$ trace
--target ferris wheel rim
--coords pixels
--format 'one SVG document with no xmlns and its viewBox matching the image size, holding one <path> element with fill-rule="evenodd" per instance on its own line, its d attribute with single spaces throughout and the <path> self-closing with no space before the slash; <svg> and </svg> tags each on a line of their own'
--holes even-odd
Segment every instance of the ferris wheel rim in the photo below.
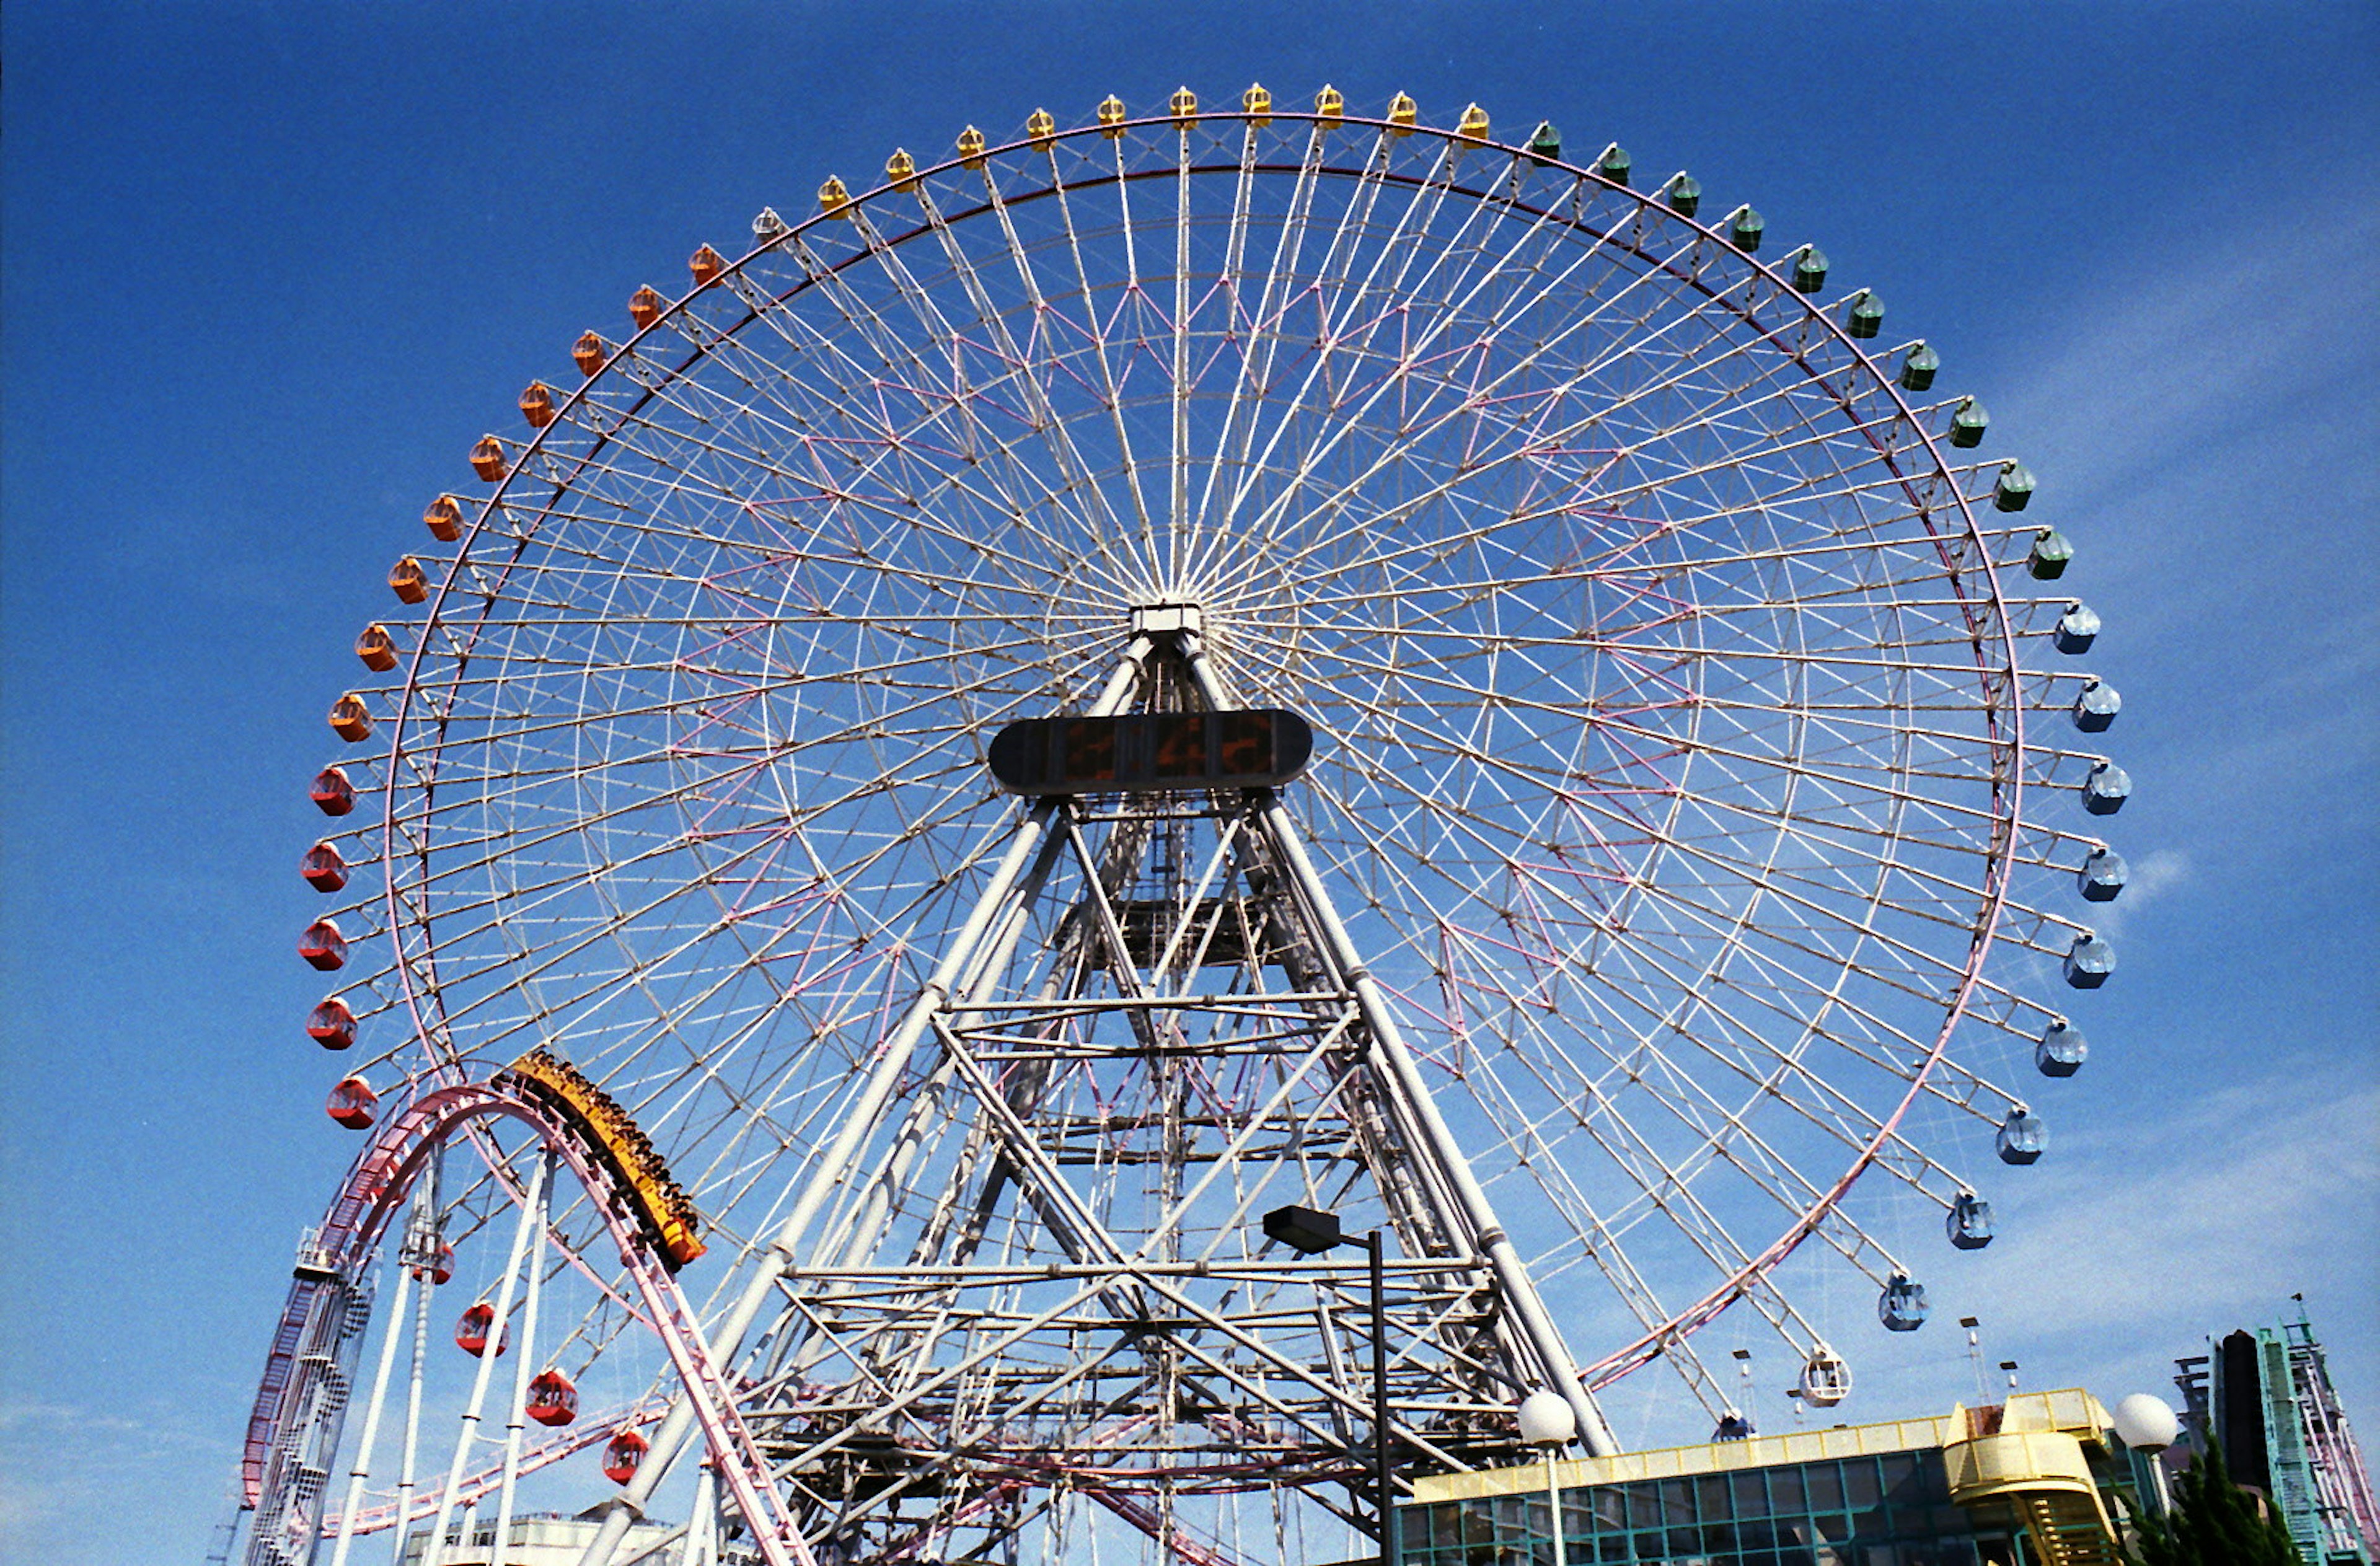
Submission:
<svg viewBox="0 0 2380 1566">
<path fill-rule="evenodd" d="M 1954 998 L 1949 1002 L 1925 1062 L 1852 1164 L 1790 1230 L 1702 1299 L 1645 1333 L 1637 1343 L 1598 1364 L 1599 1370 L 1633 1353 L 1704 1325 L 1751 1280 L 1768 1271 L 1814 1232 L 1824 1217 L 1871 1165 L 1919 1097 L 1948 1049 L 1951 1034 L 1964 1014 L 2007 904 L 2010 842 L 2022 822 L 2022 787 L 2025 781 L 2024 702 L 2012 698 L 1985 709 L 1994 737 L 1988 743 L 1995 760 L 1994 793 L 2007 801 L 1993 807 L 1994 841 L 1985 856 L 1989 868 L 1985 898 Z M 1317 129 L 1360 127 L 1388 137 L 1406 130 L 1556 169 L 1576 179 L 1599 181 L 1609 193 L 1631 196 L 1640 212 L 1654 211 L 1664 224 L 1682 224 L 1717 247 L 1728 244 L 1714 227 L 1658 205 L 1655 195 L 1613 184 L 1599 173 L 1486 140 L 1425 127 L 1400 127 L 1388 122 L 1354 116 L 1325 116 L 1283 111 L 1271 118 L 1307 122 Z M 456 562 L 469 556 L 504 499 L 524 478 L 530 454 L 544 454 L 550 432 L 567 427 L 567 413 L 577 408 L 620 356 L 632 353 L 660 332 L 670 331 L 677 315 L 708 289 L 702 288 L 665 303 L 658 316 L 610 352 L 602 370 L 571 391 L 563 403 L 564 417 L 535 431 L 521 449 L 523 460 L 512 462 L 486 504 L 479 507 Z M 1935 435 L 1917 422 L 1916 410 L 1828 310 L 1789 288 L 1774 266 L 1740 255 L 1735 259 L 1768 278 L 1778 300 L 1799 302 L 1803 320 L 1838 341 L 1874 388 L 1889 399 L 1895 415 L 1918 431 L 1928 468 L 1903 482 L 1949 480 L 1952 469 L 1937 448 Z M 2005 665 L 1984 658 L 1982 637 L 1975 638 L 1975 667 L 1987 687 L 1995 673 L 2006 676 L 2012 696 L 2023 671 L 2016 653 L 2014 626 L 2001 606 L 2001 593 L 1991 547 L 1979 529 L 1970 498 L 1956 481 L 1945 482 L 1946 503 L 1959 506 L 1960 537 L 1972 545 L 1983 589 L 1983 600 L 1997 622 L 1993 640 L 2007 656 Z M 437 942 L 429 939 L 417 953 L 432 977 L 418 989 L 414 963 L 401 959 L 395 965 L 419 1041 L 440 1059 L 445 1029 L 441 1022 L 446 988 L 436 980 Z M 384 842 L 395 844 L 398 814 L 396 779 L 417 692 L 428 688 L 421 674 L 431 650 L 427 634 L 412 651 L 390 734 L 390 787 L 383 791 L 382 825 Z M 790 245 L 795 237 L 819 226 L 864 214 L 869 203 L 888 199 L 905 185 L 892 182 L 853 199 L 844 208 L 814 215 L 729 264 L 725 276 L 736 276 L 758 257 Z M 1083 127 L 1048 139 L 1027 138 L 982 153 L 991 159 L 1105 132 L 1105 127 Z M 391 941 L 402 941 L 400 932 L 418 921 L 400 907 L 393 876 L 382 898 Z M 457 591 L 458 572 L 451 568 L 438 584 L 426 613 L 426 625 L 452 626 L 442 617 L 450 593 Z M 664 380 L 683 377 L 714 349 L 707 346 L 690 347 L 680 362 L 655 370 Z M 1183 125 L 1179 116 L 1154 115 L 1124 121 L 1120 129 L 1129 131 Z M 1108 178 L 1062 182 L 1054 182 L 1033 199 L 1068 189 L 1092 189 L 1111 182 Z M 965 166 L 971 160 L 959 156 L 917 173 L 920 181 Z M 443 1051 L 439 1069 L 460 1078 L 465 1070 L 462 1055 Z M 771 302 L 777 303 L 818 284 L 806 264 L 804 278 Z M 1484 202 L 1493 192 L 1449 185 L 1448 189 Z M 887 242 L 892 246 L 904 245 L 930 232 L 930 227 L 912 230 Z M 1194 116 L 1196 120 L 1233 121 L 1245 116 L 1218 111 Z M 858 265 L 874 252 L 871 246 L 837 263 L 838 267 Z M 755 309 L 727 331 L 731 338 L 759 318 Z M 1936 532 L 1937 512 L 1931 505 L 1920 513 L 1927 530 Z M 1157 178 L 1174 173 L 1173 169 L 1154 169 L 1130 177 Z M 503 1160 L 489 1148 L 489 1162 L 502 1182 Z M 1232 165 L 1201 165 L 1196 173 L 1230 173 Z M 1355 176 L 1360 170 L 1330 168 L 1319 171 L 1336 176 Z M 1962 599 L 1967 593 L 1954 568 L 1951 581 Z M 435 741 L 410 753 L 439 750 Z M 644 401 L 661 395 L 648 384 Z M 1297 165 L 1264 165 L 1274 173 Z M 1652 260 L 1646 250 L 1637 249 L 1638 259 Z M 956 223 L 969 214 L 961 212 L 949 220 Z M 1127 176 L 1116 175 L 1112 183 L 1123 184 Z M 1849 395 L 1840 399 L 1849 413 Z M 1180 171 L 1185 176 L 1194 171 L 1185 164 Z"/>
</svg>

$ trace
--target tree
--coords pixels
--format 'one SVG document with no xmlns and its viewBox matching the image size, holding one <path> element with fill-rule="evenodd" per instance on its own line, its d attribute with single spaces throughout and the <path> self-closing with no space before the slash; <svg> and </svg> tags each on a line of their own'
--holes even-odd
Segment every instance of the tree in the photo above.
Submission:
<svg viewBox="0 0 2380 1566">
<path fill-rule="evenodd" d="M 2276 1509 L 2260 1517 L 2256 1499 L 2230 1481 L 2219 1442 L 2209 1440 L 2205 1452 L 2175 1481 L 2173 1510 L 2164 1518 L 2142 1518 L 2138 1551 L 2128 1556 L 2133 1566 L 2302 1566 L 2302 1560 Z"/>
</svg>

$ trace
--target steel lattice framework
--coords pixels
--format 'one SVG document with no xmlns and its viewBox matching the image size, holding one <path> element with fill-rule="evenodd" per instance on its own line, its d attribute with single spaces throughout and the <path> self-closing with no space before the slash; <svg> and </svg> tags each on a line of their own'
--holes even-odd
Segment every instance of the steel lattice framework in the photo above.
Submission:
<svg viewBox="0 0 2380 1566">
<path fill-rule="evenodd" d="M 639 290 L 628 339 L 582 338 L 575 388 L 530 387 L 528 436 L 491 435 L 473 455 L 490 493 L 431 509 L 445 553 L 408 557 L 391 582 L 414 610 L 358 644 L 391 678 L 334 716 L 364 738 L 340 762 L 362 808 L 323 847 L 355 894 L 332 913 L 358 1067 L 397 1098 L 294 1293 L 249 1439 L 255 1560 L 300 1559 L 409 1518 L 444 1529 L 485 1497 L 613 1498 L 601 1560 L 640 1511 L 694 1508 L 683 1546 L 796 1560 L 1320 1559 L 1366 1529 L 1367 1300 L 1361 1263 L 1270 1245 L 1257 1218 L 1294 1202 L 1389 1235 L 1391 1433 L 1409 1473 L 1511 1461 L 1516 1399 L 1549 1386 L 1606 1449 L 1594 1393 L 1658 1358 L 1714 1417 L 1735 1410 L 1690 1340 L 1730 1307 L 1765 1318 L 1823 1400 L 1845 1390 L 1844 1356 L 1795 1280 L 1845 1269 L 1924 1316 L 1878 1215 L 1930 1204 L 1970 1247 L 1990 1235 L 1966 1155 L 2030 1159 L 2039 1133 L 2016 1072 L 2067 1073 L 2081 1046 L 2045 986 L 2096 983 L 2112 959 L 2068 901 L 2122 884 L 2091 825 L 2129 786 L 2090 744 L 2114 692 L 2042 649 L 2087 648 L 2096 620 L 2054 588 L 2065 540 L 2020 516 L 2031 475 L 1967 455 L 1985 421 L 1973 398 L 1929 399 L 1932 351 L 1876 338 L 1874 293 L 1828 306 L 1814 248 L 1763 262 L 1750 209 L 1705 219 L 1691 179 L 1631 189 L 1624 153 L 1565 163 L 1550 132 L 1504 146 L 1475 108 L 1451 130 L 1342 109 L 1201 111 L 1185 91 L 1165 114 L 984 140 L 856 195 L 830 179 L 807 223 L 763 212 L 740 261 L 703 247 L 683 298 Z M 1309 772 L 1273 790 L 1012 798 L 983 766 L 992 733 L 1029 716 L 1256 708 L 1303 713 L 1321 738 Z M 570 1127 L 486 1084 L 534 1046 L 571 1062 L 627 1111 L 701 1211 L 710 1249 L 678 1290 Z M 442 1244 L 517 1334 L 518 1361 L 442 1395 L 422 1274 Z M 350 1482 L 331 1482 L 382 1234 L 410 1232 Z M 554 1367 L 605 1413 L 538 1444 L 521 1417 L 530 1371 Z M 638 1424 L 651 1450 L 624 1489 L 560 1459 Z M 382 1419 L 405 1341 L 413 1344 L 406 1417 Z M 477 1433 L 502 1380 L 517 1381 L 506 1435 Z M 444 1470 L 415 1447 L 461 1410 Z"/>
</svg>

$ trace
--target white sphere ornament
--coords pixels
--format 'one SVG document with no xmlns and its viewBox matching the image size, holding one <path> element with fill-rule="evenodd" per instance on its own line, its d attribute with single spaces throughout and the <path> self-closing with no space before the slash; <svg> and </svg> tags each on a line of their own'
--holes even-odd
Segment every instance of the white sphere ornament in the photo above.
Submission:
<svg viewBox="0 0 2380 1566">
<path fill-rule="evenodd" d="M 2180 1422 L 2174 1410 L 2157 1396 L 2137 1392 L 2121 1399 L 2113 1413 L 2115 1429 L 2127 1447 L 2145 1451 L 2159 1451 L 2173 1445 L 2180 1434 Z"/>
<path fill-rule="evenodd" d="M 1519 1405 L 1517 1413 L 1522 1439 L 1531 1446 L 1547 1447 L 1565 1445 L 1574 1438 L 1577 1426 L 1575 1415 L 1569 1403 L 1551 1390 L 1540 1389 L 1528 1394 Z"/>
</svg>

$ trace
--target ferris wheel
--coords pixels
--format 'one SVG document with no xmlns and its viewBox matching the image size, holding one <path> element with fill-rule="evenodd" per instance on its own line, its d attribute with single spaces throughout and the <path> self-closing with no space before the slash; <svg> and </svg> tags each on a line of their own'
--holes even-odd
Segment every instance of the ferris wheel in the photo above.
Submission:
<svg viewBox="0 0 2380 1566">
<path fill-rule="evenodd" d="M 1403 1477 L 1513 1460 L 1517 1402 L 1551 1390 L 1593 1451 L 1614 1446 L 1601 1404 L 1642 1375 L 1669 1376 L 1724 1435 L 1754 1416 L 1697 1334 L 1755 1325 L 1816 1405 L 1840 1402 L 1871 1333 L 1920 1327 L 1928 1278 L 1992 1238 L 1988 1176 L 2041 1154 L 2034 1089 L 2085 1056 L 2062 995 L 2103 983 L 2114 959 L 2086 917 L 2125 877 L 2096 827 L 2131 788 L 2097 745 L 2118 698 L 2078 664 L 2099 624 L 2060 584 L 2072 547 L 2032 516 L 2023 466 L 1981 454 L 1985 409 L 1935 391 L 1936 351 L 1884 334 L 1884 303 L 1680 175 L 1644 180 L 1616 144 L 1579 159 L 1549 124 L 1506 143 L 1476 105 L 1439 127 L 1405 95 L 1368 118 L 1329 90 L 1294 112 L 1252 87 L 1235 108 L 1103 104 L 1078 128 L 1038 110 L 1005 145 L 969 127 L 945 160 L 894 153 L 870 190 L 827 179 L 802 222 L 762 212 L 741 260 L 703 245 L 683 292 L 645 287 L 469 453 L 476 488 L 435 498 L 356 655 L 374 675 L 331 710 L 342 748 L 311 788 L 332 822 L 300 869 L 331 901 L 299 945 L 333 985 L 306 1026 L 341 1062 L 327 1111 L 368 1141 L 301 1260 L 248 1434 L 252 1560 L 378 1559 L 416 1531 L 481 1552 L 529 1511 L 601 1515 L 587 1559 L 795 1560 L 1325 1559 L 1378 1526 L 1376 1446 Z M 1860 1325 L 1819 1303 L 1851 1284 L 1876 1308 Z"/>
</svg>

